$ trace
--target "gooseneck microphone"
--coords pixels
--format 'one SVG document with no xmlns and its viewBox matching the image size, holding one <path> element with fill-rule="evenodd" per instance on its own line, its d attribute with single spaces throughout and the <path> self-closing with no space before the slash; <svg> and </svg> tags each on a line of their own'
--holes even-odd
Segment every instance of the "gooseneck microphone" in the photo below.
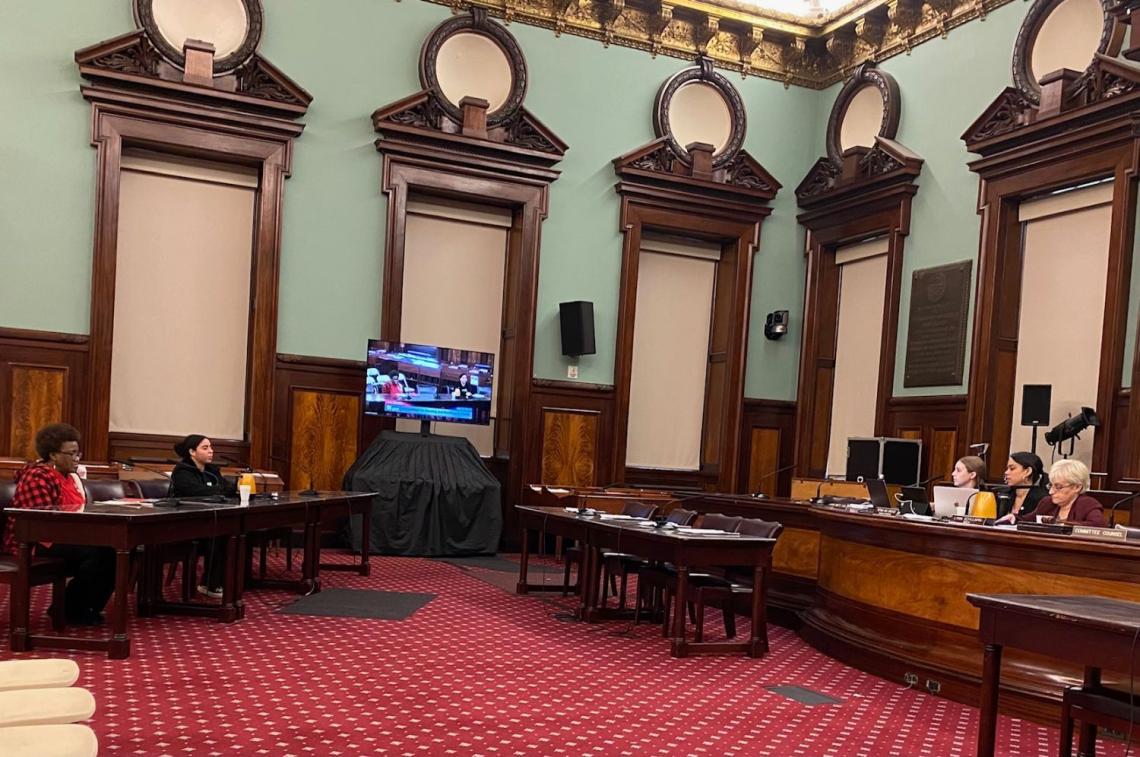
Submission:
<svg viewBox="0 0 1140 757">
<path fill-rule="evenodd" d="M 793 469 L 797 467 L 798 462 L 794 462 L 789 465 L 778 468 L 765 474 L 758 479 L 756 483 L 758 484 L 782 473 Z M 767 497 L 767 495 L 757 489 L 749 496 L 762 499 Z"/>
<path fill-rule="evenodd" d="M 1112 504 L 1110 508 L 1110 526 L 1116 527 L 1115 517 L 1116 511 L 1119 506 L 1140 497 L 1140 492 L 1135 492 L 1127 496 Z M 1131 525 L 1131 518 L 1130 521 L 1130 526 Z"/>
<path fill-rule="evenodd" d="M 154 507 L 178 507 L 182 504 L 180 500 L 169 496 L 171 473 L 149 464 L 142 462 L 142 460 L 152 461 L 158 463 L 167 463 L 167 460 L 160 458 L 142 458 L 130 457 L 126 461 L 118 460 L 111 460 L 121 466 L 130 468 L 135 467 L 157 474 L 167 481 L 167 496 L 156 499 L 153 504 Z"/>
</svg>

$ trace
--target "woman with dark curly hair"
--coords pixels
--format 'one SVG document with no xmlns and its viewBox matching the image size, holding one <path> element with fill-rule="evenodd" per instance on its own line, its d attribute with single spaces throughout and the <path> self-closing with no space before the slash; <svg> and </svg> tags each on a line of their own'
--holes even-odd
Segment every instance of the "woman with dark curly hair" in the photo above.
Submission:
<svg viewBox="0 0 1140 757">
<path fill-rule="evenodd" d="M 35 442 L 38 459 L 29 463 L 15 474 L 16 490 L 10 506 L 14 508 L 71 511 L 82 511 L 86 501 L 84 489 L 76 473 L 80 459 L 79 432 L 71 425 L 58 423 L 45 426 L 36 433 Z M 65 596 L 65 615 L 67 623 L 73 625 L 98 625 L 104 622 L 102 611 L 114 590 L 115 576 L 115 551 L 109 548 L 84 545 L 39 543 L 34 554 L 63 560 L 67 573 L 74 576 L 67 585 Z M 17 546 L 13 530 L 13 519 L 9 518 L 4 535 L 3 552 L 14 555 Z"/>
</svg>

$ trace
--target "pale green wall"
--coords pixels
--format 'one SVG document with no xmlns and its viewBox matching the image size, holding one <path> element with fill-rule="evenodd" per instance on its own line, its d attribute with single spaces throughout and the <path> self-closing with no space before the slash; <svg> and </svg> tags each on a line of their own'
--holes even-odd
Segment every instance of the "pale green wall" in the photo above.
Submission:
<svg viewBox="0 0 1140 757">
<path fill-rule="evenodd" d="M 0 99 L 4 104 L 4 115 L 0 120 L 0 265 L 0 326 L 74 333 L 88 333 L 95 153 L 90 144 L 90 107 L 80 95 L 73 51 L 133 29 L 129 2 L 121 0 L 85 0 L 81 2 L 5 2 L 0 13 Z"/>
<path fill-rule="evenodd" d="M 266 56 L 315 94 L 305 134 L 296 147 L 293 178 L 287 185 L 279 347 L 282 352 L 360 358 L 366 338 L 378 335 L 385 201 L 379 189 L 380 159 L 374 149 L 369 112 L 418 90 L 416 68 L 419 46 L 435 25 L 450 16 L 447 9 L 425 3 L 340 2 L 331 8 L 336 18 L 353 19 L 347 29 L 329 17 L 331 6 L 303 0 L 282 0 L 273 4 L 264 49 Z M 621 249 L 613 158 L 652 140 L 651 106 L 659 84 L 685 63 L 568 36 L 557 38 L 549 31 L 517 24 L 510 26 L 527 56 L 530 78 L 526 107 L 571 146 L 552 189 L 549 216 L 543 227 L 534 375 L 565 379 L 567 363 L 560 351 L 557 315 L 559 301 L 582 299 L 594 301 L 598 353 L 580 358 L 580 381 L 612 382 Z M 810 143 L 793 124 L 813 121 L 817 94 L 801 89 L 787 91 L 773 82 L 734 77 L 749 107 L 750 126 L 747 146 L 785 185 L 765 232 L 757 264 L 754 312 L 762 315 L 775 306 L 802 312 L 802 260 L 791 191 L 810 159 Z M 777 345 L 760 344 L 750 354 L 748 395 L 793 398 L 798 350 L 793 339 Z"/>
<path fill-rule="evenodd" d="M 365 340 L 379 333 L 385 205 L 369 113 L 418 89 L 416 62 L 421 41 L 450 11 L 424 2 L 276 0 L 268 5 L 263 53 L 314 95 L 305 133 L 296 144 L 293 176 L 286 185 L 278 347 L 281 352 L 360 359 Z M 78 3 L 15 3 L 0 26 L 0 93 L 16 118 L 0 119 L 0 250 L 6 275 L 0 279 L 0 326 L 83 333 L 88 329 L 94 152 L 89 143 L 89 107 L 79 96 L 73 51 L 133 28 L 128 0 L 89 0 Z M 650 140 L 652 99 L 661 82 L 685 63 L 515 24 L 510 27 L 527 55 L 531 77 L 527 107 L 571 145 L 558 180 L 552 185 L 550 216 L 544 225 L 534 374 L 562 379 L 567 363 L 558 349 L 557 302 L 570 299 L 594 300 L 599 354 L 580 359 L 581 381 L 612 382 L 621 241 L 611 159 Z M 978 245 L 977 183 L 959 135 L 1008 82 L 1012 43 L 1028 5 L 1016 2 L 882 66 L 899 80 L 904 104 L 898 139 L 926 159 L 907 244 L 895 394 L 960 393 L 964 386 L 909 390 L 901 388 L 911 273 L 914 269 L 976 257 Z M 794 188 L 823 149 L 824 123 L 839 86 L 820 93 L 730 74 L 749 108 L 748 150 L 784 184 L 763 231 L 755 268 L 746 396 L 794 400 L 803 306 L 803 234 L 795 220 Z M 762 338 L 763 315 L 776 308 L 792 312 L 792 332 L 779 343 Z M 1132 355 L 1136 316 L 1133 302 L 1128 355 Z"/>
<path fill-rule="evenodd" d="M 911 54 L 890 58 L 881 66 L 899 81 L 903 105 L 898 140 L 926 160 L 912 206 L 911 233 L 906 242 L 896 359 L 895 395 L 963 394 L 970 370 L 969 337 L 962 385 L 903 389 L 906 336 L 908 328 L 911 277 L 914 270 L 964 260 L 974 260 L 973 273 L 976 281 L 981 218 L 977 212 L 978 177 L 965 164 L 976 156 L 967 152 L 960 136 L 1011 80 L 1011 60 L 1014 40 L 1029 4 L 1014 2 L 993 11 L 984 22 L 975 22 L 950 32 L 947 38 L 919 46 Z M 971 294 L 970 329 L 972 333 L 973 298 Z"/>
</svg>

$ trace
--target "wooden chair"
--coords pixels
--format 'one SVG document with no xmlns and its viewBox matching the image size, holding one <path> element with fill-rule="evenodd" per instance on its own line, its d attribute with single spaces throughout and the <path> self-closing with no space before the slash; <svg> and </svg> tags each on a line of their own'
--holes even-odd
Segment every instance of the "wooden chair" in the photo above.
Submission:
<svg viewBox="0 0 1140 757">
<path fill-rule="evenodd" d="M 634 620 L 635 624 L 639 622 L 642 608 L 648 599 L 651 608 L 655 611 L 659 608 L 662 612 L 662 635 L 667 637 L 669 633 L 670 603 L 676 589 L 677 574 L 674 566 L 667 564 L 661 565 L 649 565 L 638 571 L 638 584 Z M 699 521 L 700 528 L 718 529 L 726 532 L 735 533 L 744 519 L 738 516 L 731 516 L 715 513 L 702 515 Z M 689 575 L 689 586 L 695 589 L 708 583 L 728 583 L 727 579 L 710 573 L 692 571 Z M 695 606 L 690 601 L 689 610 L 692 621 L 696 623 Z"/>
<path fill-rule="evenodd" d="M 51 604 L 49 610 L 53 629 L 59 631 L 66 626 L 65 602 L 66 574 L 63 561 L 53 558 L 33 558 L 29 582 L 32 587 L 48 584 L 52 586 Z M 14 556 L 0 554 L 0 584 L 8 585 L 10 593 L 17 577 L 17 563 Z M 10 481 L 0 481 L 0 509 L 9 507 L 14 496 L 16 485 Z M 15 604 L 9 596 L 10 615 L 9 629 L 16 625 Z M 2 544 L 8 518 L 0 515 L 0 544 Z"/>
<path fill-rule="evenodd" d="M 564 549 L 564 575 L 562 595 L 567 596 L 571 588 L 570 583 L 571 567 L 577 565 L 579 579 L 578 584 L 574 586 L 575 592 L 580 590 L 582 570 L 582 561 L 584 553 L 581 545 L 575 545 Z M 651 518 L 657 509 L 657 504 L 634 501 L 628 501 L 622 505 L 622 514 L 640 518 Z M 616 595 L 617 589 L 614 577 L 611 573 L 608 578 L 610 588 Z M 605 584 L 603 584 L 603 605 L 605 601 Z M 624 599 L 625 589 L 623 584 L 622 594 L 624 607 Z"/>
<path fill-rule="evenodd" d="M 725 571 L 726 583 L 709 582 L 698 585 L 695 592 L 695 641 L 703 641 L 704 611 L 706 604 L 719 605 L 723 615 L 726 637 L 733 638 L 736 634 L 735 621 L 736 607 L 742 605 L 750 607 L 754 591 L 761 591 L 762 603 L 766 608 L 767 596 L 767 569 L 762 571 L 760 587 L 753 586 L 753 575 L 740 568 L 730 568 Z M 776 539 L 782 531 L 782 524 L 758 519 L 744 519 L 737 530 L 739 534 L 750 536 Z M 762 639 L 767 648 L 766 622 L 754 635 Z"/>
<path fill-rule="evenodd" d="M 648 566 L 649 562 L 636 555 L 624 553 L 608 552 L 603 554 L 603 578 L 609 577 L 610 581 L 603 580 L 601 603 L 603 607 L 607 604 L 608 597 L 607 592 L 608 586 L 612 584 L 613 575 L 620 575 L 619 607 L 624 610 L 626 605 L 627 588 L 629 575 L 638 573 L 642 568 Z M 681 526 L 687 526 L 698 516 L 697 512 L 680 508 L 674 508 L 666 518 L 666 522 Z"/>
<path fill-rule="evenodd" d="M 1094 738 L 1085 751 L 1081 751 L 1081 757 L 1095 757 L 1095 728 L 1106 727 L 1128 734 L 1131 726 L 1134 740 L 1140 740 L 1140 703 L 1134 699 L 1130 702 L 1128 694 L 1100 688 L 1088 689 L 1081 687 L 1067 687 L 1063 693 L 1059 756 L 1072 757 L 1073 749 L 1074 722 L 1079 721 L 1085 726 L 1092 726 Z"/>
</svg>

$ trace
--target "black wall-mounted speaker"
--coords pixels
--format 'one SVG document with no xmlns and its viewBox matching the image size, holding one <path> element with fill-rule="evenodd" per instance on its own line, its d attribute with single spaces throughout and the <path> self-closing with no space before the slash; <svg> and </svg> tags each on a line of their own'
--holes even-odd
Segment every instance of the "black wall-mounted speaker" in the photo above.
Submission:
<svg viewBox="0 0 1140 757">
<path fill-rule="evenodd" d="M 595 342 L 593 304 L 589 301 L 560 302 L 559 309 L 561 333 L 562 354 L 569 356 L 577 356 L 596 353 Z"/>
<path fill-rule="evenodd" d="M 1026 426 L 1031 426 L 1035 424 L 1042 426 L 1050 426 L 1051 385 L 1023 385 L 1023 395 L 1021 425 Z"/>
</svg>

